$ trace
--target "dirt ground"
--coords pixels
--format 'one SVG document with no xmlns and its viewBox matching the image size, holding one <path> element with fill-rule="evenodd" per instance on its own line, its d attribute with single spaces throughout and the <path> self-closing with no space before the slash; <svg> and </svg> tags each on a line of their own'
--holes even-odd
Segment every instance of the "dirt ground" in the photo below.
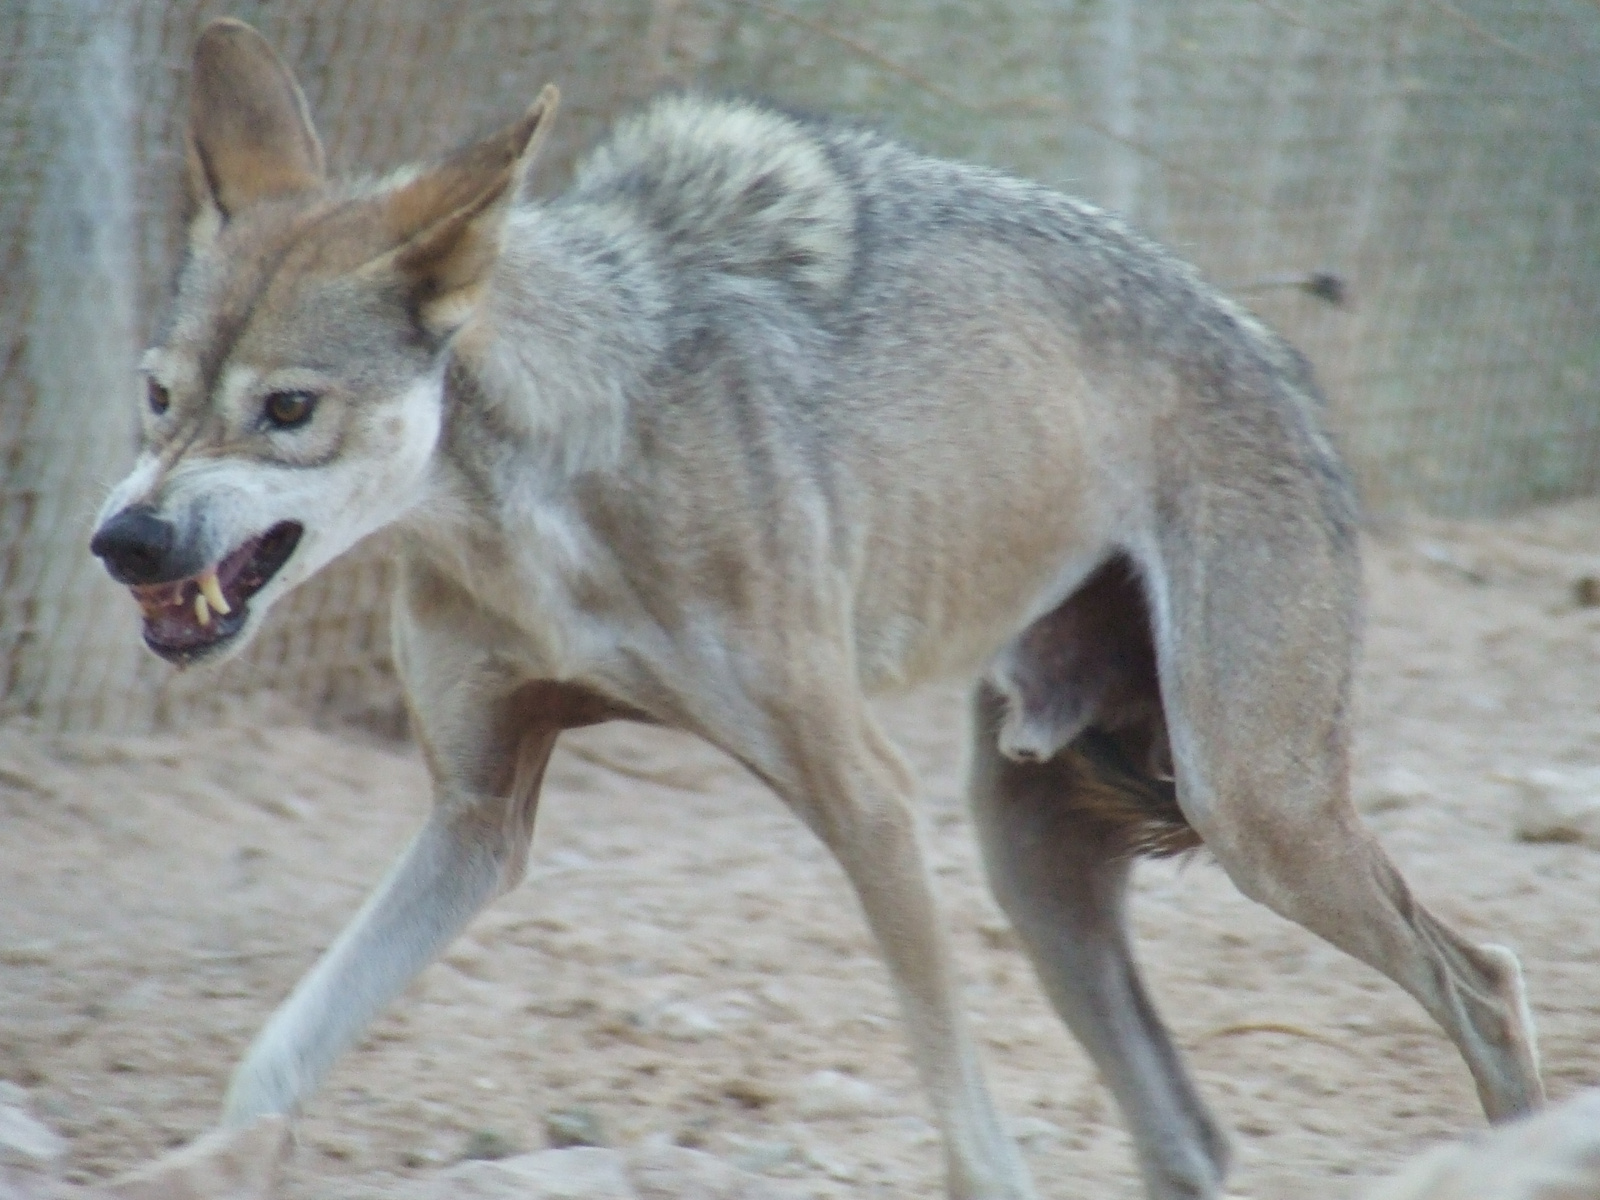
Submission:
<svg viewBox="0 0 1600 1200">
<path fill-rule="evenodd" d="M 801 826 L 758 786 L 700 744 L 664 733 L 618 726 L 573 736 L 556 752 L 527 883 L 481 916 L 445 961 L 429 969 L 334 1072 L 305 1115 L 283 1195 L 294 1198 L 387 1195 L 470 1149 L 538 1149 L 552 1110 L 588 1109 L 617 1146 L 664 1139 L 696 1146 L 820 1196 L 939 1196 L 941 1158 L 907 1059 L 888 984 L 841 874 Z M 297 727 L 291 713 L 248 707 L 217 728 L 149 738 L 43 736 L 24 723 L 0 727 L 0 1077 L 27 1088 L 34 1113 L 70 1141 L 66 1177 L 87 1182 L 119 1171 L 208 1128 L 231 1067 L 269 1011 L 329 941 L 424 815 L 427 784 L 413 750 L 354 732 Z M 1494 525 L 1412 521 L 1369 540 L 1370 627 L 1359 701 L 1357 800 L 1422 895 L 1447 919 L 1477 938 L 1507 941 L 1522 955 L 1553 1097 L 1600 1080 L 1600 852 L 1580 844 L 1524 843 L 1512 832 L 1524 774 L 1600 765 L 1600 608 L 1577 602 L 1575 581 L 1600 572 L 1600 503 L 1581 503 Z M 1475 1097 L 1457 1054 L 1397 987 L 1242 898 L 1205 857 L 1140 869 L 1135 913 L 1142 962 L 1204 1092 L 1234 1135 L 1238 1196 L 1340 1200 L 1425 1145 L 1479 1126 Z M 1137 1196 L 1126 1136 L 1085 1058 L 1047 1008 L 981 880 L 961 799 L 961 699 L 948 689 L 891 704 L 888 721 L 923 776 L 930 849 L 991 1078 L 1047 1198 Z"/>
</svg>

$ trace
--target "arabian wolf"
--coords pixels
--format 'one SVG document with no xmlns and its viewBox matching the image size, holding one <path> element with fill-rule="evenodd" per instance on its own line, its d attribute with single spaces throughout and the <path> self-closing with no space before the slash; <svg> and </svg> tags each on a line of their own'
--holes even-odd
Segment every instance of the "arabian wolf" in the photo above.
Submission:
<svg viewBox="0 0 1600 1200">
<path fill-rule="evenodd" d="M 1056 1008 L 1093 1057 L 1124 1110 L 1150 1196 L 1217 1196 L 1228 1152 L 1141 983 L 1125 931 L 1125 883 L 1137 855 L 1204 845 L 1244 892 L 1393 978 L 1429 1011 L 1460 1048 L 1492 1119 L 1536 1107 L 1542 1090 L 1518 965 L 1507 949 L 1470 944 L 1421 907 L 1349 802 L 1350 687 L 1360 604 L 1356 512 L 1306 364 L 1280 340 L 1170 256 L 1102 212 L 1026 181 L 920 156 L 874 133 L 740 103 L 669 97 L 619 127 L 558 200 L 532 204 L 519 195 L 557 106 L 553 88 L 504 130 L 438 160 L 369 182 L 332 182 L 296 81 L 258 33 L 222 20 L 201 35 L 192 74 L 187 156 L 196 214 L 171 313 L 147 357 L 142 456 L 108 500 L 92 548 L 143 607 L 147 644 L 180 665 L 234 653 L 283 594 L 380 526 L 400 532 L 395 655 L 436 797 L 433 814 L 388 877 L 267 1025 L 232 1080 L 224 1119 L 293 1111 L 380 1009 L 488 902 L 522 877 L 545 763 L 562 730 L 620 717 L 690 731 L 734 757 L 784 799 L 841 861 L 890 967 L 919 1071 L 943 1131 L 952 1196 L 1026 1198 L 1033 1186 L 987 1095 L 924 863 L 910 771 L 883 733 L 867 697 L 958 671 L 973 677 L 971 794 L 989 875 Z"/>
</svg>

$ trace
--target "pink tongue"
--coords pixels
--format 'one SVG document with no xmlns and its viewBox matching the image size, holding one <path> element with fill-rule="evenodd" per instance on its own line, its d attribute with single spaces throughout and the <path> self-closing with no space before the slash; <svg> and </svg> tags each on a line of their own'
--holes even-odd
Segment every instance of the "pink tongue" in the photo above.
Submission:
<svg viewBox="0 0 1600 1200">
<path fill-rule="evenodd" d="M 185 601 L 185 590 L 191 580 L 180 580 L 160 585 L 137 586 L 130 589 L 147 616 L 153 617 L 167 610 L 183 606 Z"/>
<path fill-rule="evenodd" d="M 190 646 L 205 643 L 215 636 L 214 629 L 201 626 L 191 604 L 181 604 L 161 609 L 153 613 L 146 609 L 145 620 L 147 635 L 153 640 L 167 646 Z M 212 626 L 217 622 L 213 616 Z"/>
</svg>

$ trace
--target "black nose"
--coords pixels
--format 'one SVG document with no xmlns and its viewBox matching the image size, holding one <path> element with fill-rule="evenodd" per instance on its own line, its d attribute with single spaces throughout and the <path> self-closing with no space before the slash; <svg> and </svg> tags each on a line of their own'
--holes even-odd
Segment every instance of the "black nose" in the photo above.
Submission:
<svg viewBox="0 0 1600 1200">
<path fill-rule="evenodd" d="M 123 584 L 146 584 L 166 581 L 169 577 L 169 561 L 176 534 L 174 526 L 156 515 L 150 506 L 136 505 L 123 510 L 103 525 L 95 534 L 90 544 L 91 552 L 101 558 L 112 576 Z"/>
</svg>

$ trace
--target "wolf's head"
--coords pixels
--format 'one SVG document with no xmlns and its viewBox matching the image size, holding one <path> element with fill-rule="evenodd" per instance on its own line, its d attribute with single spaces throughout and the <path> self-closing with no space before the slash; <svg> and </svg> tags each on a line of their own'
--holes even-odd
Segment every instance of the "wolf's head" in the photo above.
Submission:
<svg viewBox="0 0 1600 1200">
<path fill-rule="evenodd" d="M 223 19 L 205 29 L 195 51 L 188 134 L 188 178 L 195 211 L 188 255 L 165 328 L 145 356 L 141 454 L 104 506 L 91 548 L 144 609 L 144 638 L 153 651 L 179 664 L 229 653 L 246 643 L 271 603 L 363 537 L 403 515 L 422 496 L 442 418 L 444 368 L 452 339 L 475 316 L 500 250 L 506 217 L 557 104 L 553 87 L 510 127 L 435 163 L 369 186 L 331 184 L 325 177 L 322 149 L 295 79 L 260 35 L 242 23 Z"/>
</svg>

